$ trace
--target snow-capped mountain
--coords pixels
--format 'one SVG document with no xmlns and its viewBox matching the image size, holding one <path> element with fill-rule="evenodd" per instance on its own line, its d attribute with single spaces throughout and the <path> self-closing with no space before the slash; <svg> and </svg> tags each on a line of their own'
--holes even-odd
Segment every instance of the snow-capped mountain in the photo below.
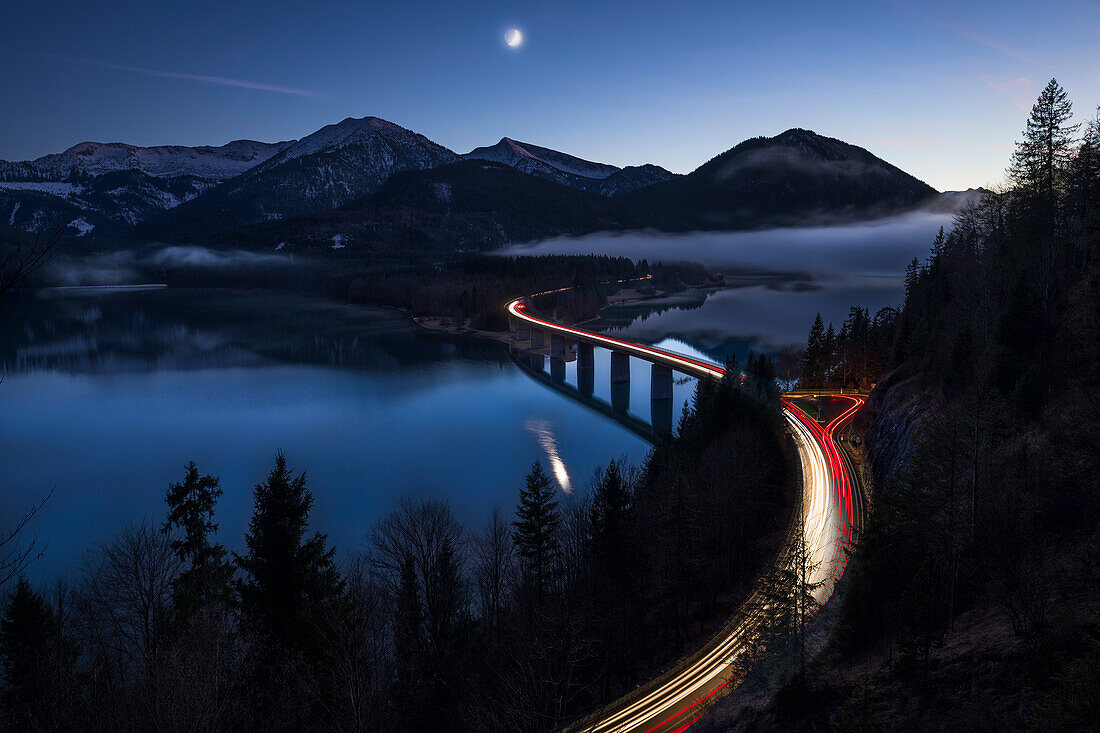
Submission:
<svg viewBox="0 0 1100 733">
<path fill-rule="evenodd" d="M 219 147 L 205 146 L 194 147 L 176 146 L 139 147 L 122 143 L 82 142 L 59 154 L 50 154 L 31 161 L 19 163 L 0 162 L 0 180 L 9 181 L 61 181 L 127 170 L 136 170 L 153 177 L 164 178 L 191 176 L 208 180 L 219 181 L 233 177 L 263 162 L 286 148 L 294 142 L 265 143 L 248 140 L 238 140 Z"/>
<path fill-rule="evenodd" d="M 348 118 L 295 141 L 264 143 L 243 140 L 216 147 L 161 146 L 144 148 L 120 143 L 82 143 L 60 153 L 21 163 L 0 162 L 0 226 L 36 231 L 64 228 L 69 236 L 167 241 L 206 238 L 231 241 L 315 242 L 315 226 L 341 248 L 369 242 L 375 248 L 482 242 L 480 247 L 524 237 L 646 227 L 667 231 L 694 229 L 735 229 L 798 224 L 811 217 L 866 218 L 917 206 L 957 207 L 975 192 L 939 196 L 927 185 L 859 147 L 801 129 L 745 141 L 681 177 L 653 164 L 620 168 L 508 138 L 461 156 L 417 133 L 377 117 Z"/>
<path fill-rule="evenodd" d="M 51 229 L 67 225 L 74 235 L 83 236 L 98 230 L 120 231 L 191 199 L 219 183 L 263 162 L 290 145 L 292 141 L 273 143 L 239 140 L 218 147 L 204 146 L 196 147 L 174 146 L 141 147 L 120 143 L 83 142 L 59 153 L 24 162 L 0 161 L 0 218 L 9 226 L 28 230 Z"/>
<path fill-rule="evenodd" d="M 430 168 L 457 160 L 456 154 L 421 135 L 376 117 L 350 118 L 324 128 L 288 146 L 259 165 L 201 195 L 150 223 L 150 230 L 174 236 L 205 233 L 334 208 L 374 191 L 395 172 Z"/>
<path fill-rule="evenodd" d="M 462 157 L 469 159 L 487 160 L 504 164 L 528 174 L 544 178 L 569 187 L 596 192 L 606 196 L 614 196 L 629 192 L 643 186 L 672 178 L 673 174 L 658 166 L 650 165 L 621 169 L 612 165 L 589 161 L 557 151 L 504 137 L 495 145 L 476 148 Z"/>
</svg>

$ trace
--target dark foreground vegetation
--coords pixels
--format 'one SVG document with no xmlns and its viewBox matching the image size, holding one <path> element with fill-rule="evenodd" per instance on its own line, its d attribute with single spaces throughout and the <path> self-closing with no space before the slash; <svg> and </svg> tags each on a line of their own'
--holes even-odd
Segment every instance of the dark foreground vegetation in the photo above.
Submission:
<svg viewBox="0 0 1100 733">
<path fill-rule="evenodd" d="M 1069 124 L 1071 105 L 1053 80 L 1037 101 L 1009 169 L 1010 189 L 981 200 L 958 215 L 953 230 L 937 237 L 927 260 L 910 266 L 902 309 L 868 319 L 854 310 L 832 349 L 819 320 L 810 333 L 803 377 L 809 383 L 847 384 L 880 378 L 864 417 L 866 473 L 874 489 L 872 509 L 844 601 L 839 635 L 812 668 L 805 687 L 789 688 L 765 711 L 727 710 L 714 726 L 780 729 L 1095 730 L 1100 723 L 1100 481 L 1100 117 L 1081 130 Z"/>
<path fill-rule="evenodd" d="M 281 452 L 268 478 L 254 489 L 255 510 L 240 552 L 230 552 L 217 540 L 216 507 L 220 481 L 189 464 L 181 482 L 168 487 L 165 521 L 135 525 L 88 551 L 72 582 L 36 588 L 19 576 L 7 583 L 0 621 L 0 670 L 3 674 L 1 729 L 10 730 L 508 730 L 549 731 L 626 691 L 714 631 L 776 546 L 790 516 L 792 483 L 770 364 L 759 358 L 743 379 L 702 384 L 676 435 L 657 444 L 641 470 L 613 460 L 595 475 L 585 496 L 563 496 L 537 462 L 525 480 L 513 515 L 494 514 L 482 529 L 462 527 L 445 502 L 407 499 L 365 533 L 363 549 L 338 557 L 325 536 L 308 528 L 313 499 L 305 474 L 293 472 Z"/>
</svg>

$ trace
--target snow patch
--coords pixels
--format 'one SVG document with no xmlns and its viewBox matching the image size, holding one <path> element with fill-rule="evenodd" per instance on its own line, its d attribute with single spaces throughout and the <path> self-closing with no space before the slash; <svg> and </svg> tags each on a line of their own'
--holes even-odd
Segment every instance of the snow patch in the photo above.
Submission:
<svg viewBox="0 0 1100 733">
<path fill-rule="evenodd" d="M 344 242 L 346 240 L 342 234 L 336 234 L 332 236 L 332 249 L 342 249 L 346 246 Z"/>
<path fill-rule="evenodd" d="M 21 202 L 16 201 L 12 209 L 9 221 L 9 226 L 14 226 L 15 222 L 15 218 L 17 213 L 21 206 Z"/>
<path fill-rule="evenodd" d="M 94 229 L 94 225 L 88 222 L 83 218 L 78 218 L 69 222 L 68 226 L 77 230 L 78 232 L 77 236 L 85 236 Z"/>
<path fill-rule="evenodd" d="M 106 143 L 86 142 L 78 144 L 61 153 L 46 155 L 24 165 L 42 177 L 59 179 L 67 177 L 75 170 L 87 175 L 95 175 L 124 170 L 138 170 L 153 177 L 168 178 L 186 175 L 217 180 L 225 180 L 260 164 L 288 147 L 293 141 L 274 143 L 238 140 L 219 147 L 207 146 L 192 147 L 172 146 L 140 147 L 121 143 Z"/>
<path fill-rule="evenodd" d="M 4 189 L 20 191 L 35 191 L 63 197 L 80 194 L 84 193 L 85 188 L 71 183 L 55 182 L 22 182 L 0 181 L 0 189 Z"/>
<path fill-rule="evenodd" d="M 585 178 L 601 180 L 619 171 L 619 167 L 582 159 L 554 150 L 516 141 L 509 138 L 504 138 L 495 145 L 478 148 L 466 154 L 465 158 L 489 160 L 511 166 L 525 172 L 531 172 L 532 167 L 546 166 L 560 173 Z"/>
</svg>

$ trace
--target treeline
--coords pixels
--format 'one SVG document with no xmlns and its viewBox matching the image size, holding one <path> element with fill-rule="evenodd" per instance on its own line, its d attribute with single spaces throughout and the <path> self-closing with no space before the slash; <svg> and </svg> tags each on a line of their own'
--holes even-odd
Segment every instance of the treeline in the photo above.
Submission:
<svg viewBox="0 0 1100 733">
<path fill-rule="evenodd" d="M 281 256 L 180 247 L 173 253 L 152 249 L 118 260 L 138 281 L 163 283 L 172 288 L 222 288 L 266 290 L 316 294 L 346 303 L 404 308 L 417 315 L 445 317 L 484 330 L 507 330 L 503 302 L 537 291 L 570 287 L 577 289 L 567 297 L 573 305 L 562 314 L 592 318 L 617 287 L 606 283 L 649 276 L 644 289 L 674 292 L 709 281 L 705 268 L 699 264 L 633 262 L 630 258 L 591 255 L 501 256 L 468 252 L 369 252 L 346 250 Z M 101 254 L 74 253 L 73 247 L 55 253 L 51 268 L 20 279 L 20 285 L 39 287 L 59 284 L 49 279 L 50 273 L 70 271 L 75 273 L 102 268 Z M 8 270 L 36 250 L 31 245 L 19 251 L 0 249 L 0 284 Z"/>
<path fill-rule="evenodd" d="M 657 444 L 641 471 L 617 460 L 598 471 L 584 497 L 562 496 L 537 462 L 527 477 L 512 517 L 495 512 L 482 529 L 463 528 L 444 501 L 405 499 L 366 533 L 364 547 L 339 562 L 325 535 L 308 528 L 314 499 L 304 473 L 294 473 L 281 453 L 267 479 L 255 487 L 253 515 L 240 553 L 230 552 L 216 540 L 220 482 L 189 463 L 182 481 L 168 487 L 165 522 L 132 526 L 86 553 L 76 583 L 37 589 L 21 578 L 9 589 L 0 618 L 0 667 L 3 673 L 1 728 L 13 730 L 552 730 L 631 688 L 714 630 L 740 596 L 738 590 L 775 550 L 790 513 L 790 475 L 770 362 L 759 358 L 740 377 L 702 385 L 674 435 Z"/>
<path fill-rule="evenodd" d="M 831 382 L 839 372 L 861 375 L 849 362 L 865 358 L 877 369 L 861 376 L 877 381 L 866 437 L 869 468 L 875 483 L 874 505 L 853 571 L 838 656 L 821 664 L 814 694 L 806 695 L 813 720 L 833 720 L 852 728 L 1032 728 L 1040 730 L 1094 730 L 1100 713 L 1100 619 L 1095 610 L 1100 591 L 1096 569 L 1100 512 L 1100 366 L 1100 115 L 1081 128 L 1071 123 L 1071 106 L 1064 90 L 1052 79 L 1036 102 L 1008 170 L 1009 188 L 987 195 L 958 214 L 951 231 L 937 235 L 928 259 L 910 264 L 901 311 L 870 321 L 870 351 L 843 335 L 841 366 L 810 353 L 812 345 L 830 340 L 816 321 L 807 350 L 808 378 Z M 846 664 L 880 671 L 854 684 L 832 688 Z M 782 715 L 808 715 L 789 704 L 772 721 L 778 728 L 794 725 Z M 868 321 L 854 309 L 841 334 L 856 334 L 855 320 Z M 912 453 L 904 450 L 908 422 L 912 421 Z"/>
<path fill-rule="evenodd" d="M 417 315 L 443 316 L 459 323 L 469 320 L 473 328 L 489 330 L 507 330 L 507 321 L 501 305 L 515 298 L 537 292 L 571 288 L 569 292 L 555 296 L 551 308 L 561 319 L 576 321 L 595 316 L 611 294 L 619 289 L 616 281 L 649 277 L 644 286 L 649 291 L 674 292 L 706 282 L 708 275 L 702 266 L 690 263 L 650 264 L 644 259 L 635 264 L 630 258 L 593 255 L 557 255 L 530 257 L 506 257 L 476 254 L 440 255 L 395 267 L 388 263 L 380 267 L 371 267 L 350 277 L 346 287 L 347 302 L 407 308 Z"/>
<path fill-rule="evenodd" d="M 889 307 L 879 309 L 872 318 L 866 308 L 853 306 L 838 333 L 831 322 L 826 328 L 819 312 L 811 326 L 805 347 L 799 359 L 799 385 L 803 387 L 816 387 L 850 389 L 870 389 L 876 379 L 886 371 L 890 362 L 898 315 L 897 309 Z"/>
</svg>

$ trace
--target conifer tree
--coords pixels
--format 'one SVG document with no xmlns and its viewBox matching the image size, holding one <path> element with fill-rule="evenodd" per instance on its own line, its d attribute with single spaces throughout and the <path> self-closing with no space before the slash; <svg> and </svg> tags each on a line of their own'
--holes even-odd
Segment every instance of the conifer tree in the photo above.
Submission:
<svg viewBox="0 0 1100 733">
<path fill-rule="evenodd" d="M 624 578 L 630 574 L 633 559 L 635 555 L 635 531 L 632 498 L 630 490 L 625 481 L 619 463 L 611 460 L 596 485 L 590 512 L 590 534 L 592 551 L 597 569 L 611 579 Z"/>
<path fill-rule="evenodd" d="M 1057 208 L 1057 198 L 1064 181 L 1064 176 L 1073 154 L 1074 134 L 1079 126 L 1067 124 L 1072 115 L 1072 105 L 1063 89 L 1053 77 L 1041 93 L 1033 107 L 1024 132 L 1024 139 L 1016 145 L 1009 173 L 1018 191 L 1033 195 L 1047 216 L 1053 216 Z"/>
<path fill-rule="evenodd" d="M 5 683 L 4 706 L 12 717 L 8 722 L 14 725 L 13 729 L 34 724 L 47 711 L 50 704 L 48 689 L 50 650 L 55 620 L 53 612 L 46 600 L 32 588 L 25 578 L 20 577 L 0 620 L 0 663 Z"/>
<path fill-rule="evenodd" d="M 943 254 L 946 248 L 946 237 L 944 227 L 940 226 L 937 234 L 931 246 L 931 250 L 930 263 L 934 265 Z M 911 278 L 915 281 L 917 270 L 918 272 L 918 259 L 914 258 L 907 269 L 906 276 L 906 294 L 907 296 L 911 288 Z"/>
<path fill-rule="evenodd" d="M 534 591 L 541 600 L 553 581 L 554 569 L 560 550 L 560 543 L 557 535 L 561 519 L 555 492 L 539 461 L 536 461 L 526 479 L 525 487 L 521 491 L 519 504 L 517 508 L 517 520 L 513 522 L 515 547 L 522 560 L 523 580 Z"/>
<path fill-rule="evenodd" d="M 274 467 L 267 480 L 254 488 L 255 509 L 246 536 L 246 554 L 236 556 L 237 563 L 245 577 L 238 583 L 243 616 L 252 627 L 289 649 L 301 650 L 308 641 L 309 631 L 317 622 L 325 605 L 338 599 L 342 589 L 342 582 L 332 561 L 335 548 L 327 548 L 327 535 L 319 532 L 305 540 L 313 497 L 307 486 L 304 472 L 296 477 L 289 471 L 284 453 L 278 452 Z"/>
<path fill-rule="evenodd" d="M 780 393 L 776 377 L 775 365 L 772 359 L 763 354 L 755 355 L 750 353 L 747 372 L 752 394 L 755 398 L 767 405 L 774 406 L 778 404 Z"/>
<path fill-rule="evenodd" d="M 819 311 L 812 323 L 803 357 L 803 367 L 800 382 L 801 386 L 820 386 L 823 380 L 825 340 L 825 329 L 823 320 Z"/>
<path fill-rule="evenodd" d="M 223 545 L 212 543 L 210 537 L 217 531 L 218 525 L 213 522 L 216 501 L 222 494 L 219 478 L 208 475 L 200 475 L 194 461 L 186 465 L 186 475 L 183 482 L 170 484 L 166 497 L 169 515 L 162 529 L 166 533 L 182 529 L 183 537 L 172 540 L 171 547 L 183 561 L 190 564 L 174 583 L 174 600 L 178 616 L 184 620 L 201 607 L 213 604 L 228 606 L 231 602 L 231 583 L 233 569 Z"/>
</svg>

